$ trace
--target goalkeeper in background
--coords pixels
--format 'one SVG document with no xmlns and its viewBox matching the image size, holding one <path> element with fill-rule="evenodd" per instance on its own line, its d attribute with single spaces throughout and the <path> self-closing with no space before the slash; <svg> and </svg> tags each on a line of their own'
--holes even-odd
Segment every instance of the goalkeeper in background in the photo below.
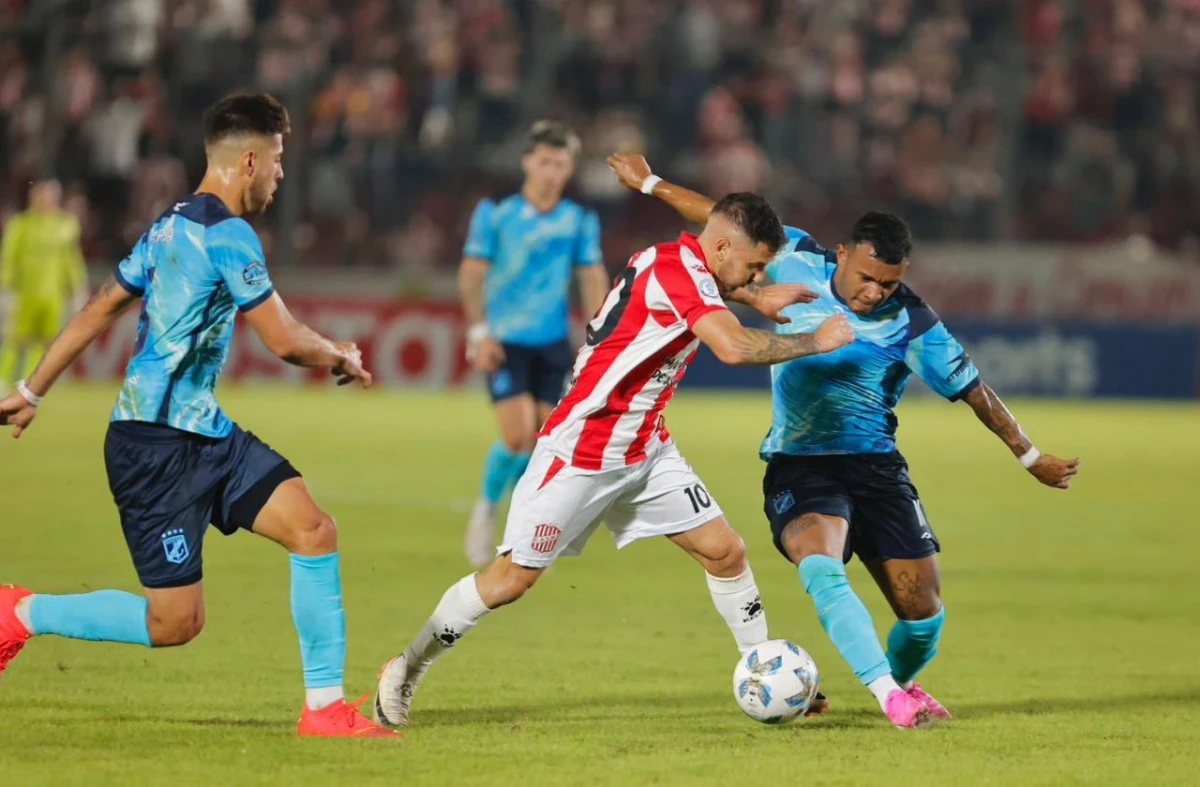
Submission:
<svg viewBox="0 0 1200 787">
<path fill-rule="evenodd" d="M 80 227 L 76 218 L 62 209 L 62 187 L 55 179 L 37 182 L 31 189 L 28 209 L 14 216 L 4 228 L 0 253 L 0 300 L 4 305 L 4 330 L 0 340 L 0 392 L 10 388 L 18 377 L 27 377 L 40 359 L 46 347 L 62 326 L 70 298 L 79 298 L 81 303 L 87 287 L 86 271 L 80 247 Z M 17 367 L 23 356 L 22 370 L 18 373 Z"/>
</svg>

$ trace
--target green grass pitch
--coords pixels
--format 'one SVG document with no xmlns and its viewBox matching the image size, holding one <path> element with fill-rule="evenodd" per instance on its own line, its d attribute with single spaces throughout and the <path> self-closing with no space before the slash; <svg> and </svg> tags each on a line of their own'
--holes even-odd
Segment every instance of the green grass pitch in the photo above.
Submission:
<svg viewBox="0 0 1200 787">
<path fill-rule="evenodd" d="M 901 440 L 942 547 L 947 622 L 941 654 L 922 680 L 959 719 L 915 734 L 890 728 L 827 641 L 793 572 L 771 547 L 759 496 L 761 470 L 755 451 L 769 414 L 766 396 L 703 394 L 684 390 L 668 418 L 677 441 L 748 542 L 774 636 L 795 639 L 815 656 L 834 710 L 822 718 L 778 728 L 757 725 L 738 712 L 730 687 L 736 652 L 707 595 L 700 569 L 664 540 L 616 552 L 607 533 L 599 532 L 582 558 L 563 560 L 525 600 L 490 617 L 429 673 L 406 742 L 297 740 L 293 731 L 302 696 L 299 659 L 288 610 L 287 562 L 278 547 L 251 536 L 211 534 L 206 545 L 207 630 L 192 645 L 164 652 L 46 638 L 31 642 L 0 682 L 0 782 L 6 785 L 209 784 L 631 785 L 650 784 L 1196 784 L 1200 735 L 1200 514 L 1195 503 L 1200 467 L 1200 409 L 1195 406 L 1015 402 L 1013 407 L 1042 449 L 1085 459 L 1076 487 L 1067 494 L 1038 487 L 964 406 L 917 400 L 901 408 Z M 231 387 L 222 398 L 230 414 L 293 460 L 340 526 L 349 633 L 348 692 L 371 690 L 381 662 L 406 644 L 447 586 L 467 572 L 461 553 L 462 528 L 493 427 L 482 398 L 472 395 Z M 0 578 L 52 593 L 137 587 L 104 479 L 101 447 L 112 387 L 62 387 L 24 438 L 0 442 Z M 884 633 L 891 620 L 865 572 L 856 563 L 850 575 Z"/>
</svg>

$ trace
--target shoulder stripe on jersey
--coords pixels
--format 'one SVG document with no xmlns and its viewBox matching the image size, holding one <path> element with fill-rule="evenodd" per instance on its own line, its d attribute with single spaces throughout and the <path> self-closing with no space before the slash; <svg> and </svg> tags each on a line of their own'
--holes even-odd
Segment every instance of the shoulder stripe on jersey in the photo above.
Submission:
<svg viewBox="0 0 1200 787">
<path fill-rule="evenodd" d="M 939 323 L 940 319 L 936 312 L 909 288 L 901 283 L 893 297 L 907 312 L 909 318 L 907 339 L 911 341 L 922 335 Z"/>
<path fill-rule="evenodd" d="M 827 261 L 836 262 L 836 253 L 827 249 L 818 242 L 810 235 L 806 235 L 798 239 L 794 248 L 794 252 L 799 252 L 808 253 L 824 257 Z"/>
<path fill-rule="evenodd" d="M 164 216 L 174 213 L 182 216 L 190 221 L 200 224 L 206 228 L 236 217 L 222 201 L 214 195 L 205 193 L 193 195 L 174 205 Z"/>
<path fill-rule="evenodd" d="M 213 289 L 207 300 L 197 328 L 191 333 L 187 352 L 180 360 L 172 373 L 164 394 L 157 416 L 157 423 L 167 424 L 169 420 L 170 407 L 174 389 L 179 380 L 191 367 L 192 357 L 200 337 L 200 327 L 207 324 L 212 310 L 218 298 L 223 291 L 223 286 L 219 285 Z"/>
<path fill-rule="evenodd" d="M 680 243 L 670 243 L 657 246 L 658 253 L 652 268 L 656 279 L 663 289 L 673 307 L 682 319 L 686 320 L 690 329 L 698 318 L 709 311 L 728 307 L 707 303 L 702 297 L 692 273 L 687 270 L 688 263 L 684 261 Z M 712 276 L 706 267 L 704 276 Z M 698 257 L 693 264 L 702 265 Z"/>
</svg>

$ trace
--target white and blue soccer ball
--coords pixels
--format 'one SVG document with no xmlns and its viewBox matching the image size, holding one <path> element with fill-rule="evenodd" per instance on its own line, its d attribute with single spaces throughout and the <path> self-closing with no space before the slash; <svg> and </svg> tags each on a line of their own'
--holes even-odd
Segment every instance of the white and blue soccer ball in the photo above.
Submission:
<svg viewBox="0 0 1200 787">
<path fill-rule="evenodd" d="M 819 675 L 815 662 L 802 648 L 787 640 L 770 640 L 759 645 L 742 657 L 735 668 L 733 678 L 734 695 L 741 709 L 754 720 L 769 724 L 782 724 L 806 712 L 812 704 L 818 691 Z"/>
</svg>

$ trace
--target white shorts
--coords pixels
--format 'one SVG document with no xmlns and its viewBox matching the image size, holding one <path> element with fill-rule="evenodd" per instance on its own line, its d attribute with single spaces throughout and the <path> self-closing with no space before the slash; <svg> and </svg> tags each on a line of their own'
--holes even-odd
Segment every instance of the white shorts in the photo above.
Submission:
<svg viewBox="0 0 1200 787">
<path fill-rule="evenodd" d="M 545 568 L 561 555 L 578 555 L 602 519 L 614 536 L 618 549 L 637 540 L 686 532 L 724 515 L 673 442 L 666 443 L 639 464 L 602 471 L 583 471 L 568 464 L 539 442 L 533 451 L 527 470 L 514 489 L 502 543 L 497 554 L 512 553 L 513 563 L 530 568 Z"/>
</svg>

